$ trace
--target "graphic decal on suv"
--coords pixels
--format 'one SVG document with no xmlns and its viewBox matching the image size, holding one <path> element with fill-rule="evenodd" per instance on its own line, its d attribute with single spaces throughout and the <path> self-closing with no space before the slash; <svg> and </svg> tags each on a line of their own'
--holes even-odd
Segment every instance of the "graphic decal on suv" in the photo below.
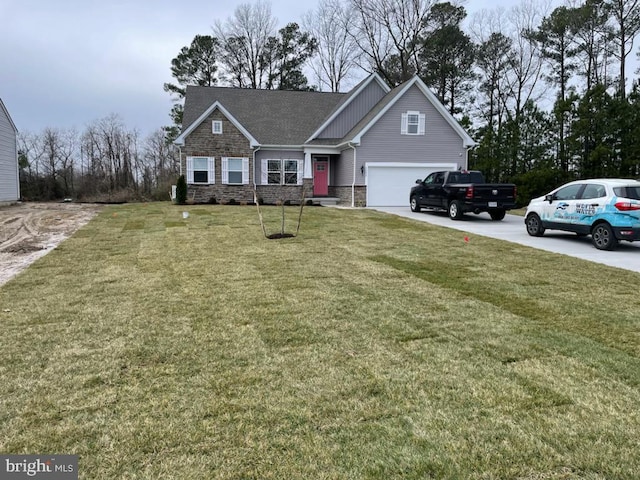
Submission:
<svg viewBox="0 0 640 480">
<path fill-rule="evenodd" d="M 577 204 L 576 207 L 576 213 L 579 214 L 590 216 L 595 215 L 596 211 L 596 205 L 588 204 Z"/>
</svg>

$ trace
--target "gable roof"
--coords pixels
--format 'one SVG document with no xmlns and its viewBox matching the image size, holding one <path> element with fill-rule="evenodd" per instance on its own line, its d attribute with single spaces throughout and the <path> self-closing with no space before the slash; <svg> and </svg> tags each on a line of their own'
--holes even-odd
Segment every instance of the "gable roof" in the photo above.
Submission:
<svg viewBox="0 0 640 480">
<path fill-rule="evenodd" d="M 454 117 L 448 112 L 446 108 L 417 75 L 412 78 L 412 79 L 400 85 L 392 90 L 357 124 L 345 136 L 340 143 L 342 144 L 351 143 L 359 144 L 363 135 L 414 85 L 417 86 L 426 98 L 434 107 L 439 112 L 443 118 L 462 139 L 464 147 L 474 147 L 476 143 Z"/>
<path fill-rule="evenodd" d="M 10 125 L 16 133 L 17 135 L 18 131 L 17 128 L 14 123 L 10 115 L 1 98 L 0 99 L 0 108 L 5 114 L 8 120 Z"/>
<path fill-rule="evenodd" d="M 378 75 L 374 73 L 361 82 L 348 93 L 337 93 L 298 91 L 264 90 L 221 87 L 187 87 L 183 123 L 186 127 L 174 143 L 183 146 L 185 138 L 218 108 L 248 139 L 252 147 L 263 146 L 287 146 L 320 145 L 342 146 L 350 143 L 359 144 L 362 137 L 407 91 L 415 85 L 443 118 L 460 137 L 465 148 L 474 147 L 476 143 L 421 79 L 417 76 L 391 90 Z M 376 81 L 387 93 L 342 139 L 315 139 L 317 135 L 333 121 L 370 83 Z"/>
<path fill-rule="evenodd" d="M 303 145 L 316 128 L 336 107 L 347 94 L 320 92 L 246 89 L 222 87 L 203 87 L 191 86 L 187 88 L 183 119 L 184 128 L 180 136 L 176 139 L 175 143 L 184 145 L 184 139 L 216 109 L 220 109 L 244 133 L 254 146 L 261 145 Z"/>
</svg>

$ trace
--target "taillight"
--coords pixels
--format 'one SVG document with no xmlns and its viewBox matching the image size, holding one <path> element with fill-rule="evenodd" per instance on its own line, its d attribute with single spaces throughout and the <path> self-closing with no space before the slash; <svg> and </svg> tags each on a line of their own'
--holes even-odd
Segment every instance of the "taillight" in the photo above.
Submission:
<svg viewBox="0 0 640 480">
<path fill-rule="evenodd" d="M 518 187 L 514 186 L 513 193 L 513 198 L 516 199 L 517 197 L 517 188 Z"/>
<path fill-rule="evenodd" d="M 466 193 L 465 198 L 469 199 L 473 199 L 474 193 L 474 191 L 473 186 L 470 186 L 466 188 Z"/>
<path fill-rule="evenodd" d="M 616 203 L 615 204 L 616 209 L 620 211 L 631 211 L 640 210 L 640 203 L 636 203 L 628 202 L 621 201 Z"/>
</svg>

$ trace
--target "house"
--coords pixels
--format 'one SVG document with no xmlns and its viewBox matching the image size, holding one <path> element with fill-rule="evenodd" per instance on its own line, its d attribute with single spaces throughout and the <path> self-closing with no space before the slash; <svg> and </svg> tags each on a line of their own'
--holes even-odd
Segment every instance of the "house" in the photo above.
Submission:
<svg viewBox="0 0 640 480">
<path fill-rule="evenodd" d="M 187 180 L 189 198 L 199 202 L 215 201 L 219 203 L 253 201 L 254 187 L 259 200 L 269 203 L 280 201 L 298 201 L 303 197 L 318 199 L 334 198 L 341 204 L 352 206 L 407 206 L 409 190 L 416 180 L 435 170 L 466 168 L 468 150 L 476 144 L 418 76 L 391 90 L 377 74 L 372 74 L 347 93 L 259 90 L 218 87 L 187 87 L 182 132 L 175 142 L 179 146 L 181 169 Z"/>
<path fill-rule="evenodd" d="M 18 169 L 17 152 L 17 130 L 1 98 L 0 100 L 0 204 L 16 202 L 20 197 Z"/>
</svg>

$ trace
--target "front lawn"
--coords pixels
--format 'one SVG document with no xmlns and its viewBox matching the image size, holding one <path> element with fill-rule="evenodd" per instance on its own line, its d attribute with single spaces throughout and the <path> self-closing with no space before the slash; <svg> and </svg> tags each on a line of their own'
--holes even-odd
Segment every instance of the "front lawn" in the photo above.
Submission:
<svg viewBox="0 0 640 480">
<path fill-rule="evenodd" d="M 263 237 L 254 206 L 174 206 L 160 203 L 111 207 L 0 290 L 0 451 L 4 453 L 72 453 L 80 456 L 80 478 L 87 479 L 293 479 L 395 478 L 432 479 L 636 479 L 640 474 L 640 303 L 638 274 L 374 212 L 306 207 L 299 237 L 270 241 Z M 270 233 L 279 231 L 279 208 L 265 207 Z M 288 232 L 295 228 L 297 209 L 290 206 Z"/>
</svg>

